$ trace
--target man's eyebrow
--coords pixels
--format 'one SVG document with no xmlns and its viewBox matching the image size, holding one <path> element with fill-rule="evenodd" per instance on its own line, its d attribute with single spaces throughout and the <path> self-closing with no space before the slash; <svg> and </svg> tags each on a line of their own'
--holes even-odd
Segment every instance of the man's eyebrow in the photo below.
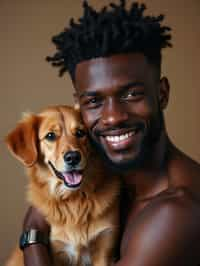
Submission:
<svg viewBox="0 0 200 266">
<path fill-rule="evenodd" d="M 129 89 L 131 87 L 141 86 L 144 87 L 144 82 L 130 82 L 126 84 L 120 86 L 121 89 Z"/>
<path fill-rule="evenodd" d="M 123 85 L 121 85 L 119 86 L 120 90 L 129 89 L 130 87 L 143 86 L 144 86 L 144 83 L 142 82 L 131 82 L 127 83 Z M 86 91 L 82 93 L 79 96 L 80 98 L 85 97 L 93 97 L 91 96 L 95 97 L 99 95 L 99 93 L 95 91 Z"/>
<path fill-rule="evenodd" d="M 87 92 L 88 91 L 81 93 L 79 96 L 80 98 L 85 97 L 89 96 L 87 97 L 92 96 L 96 96 L 99 94 L 97 92 L 93 91 L 89 91 Z"/>
</svg>

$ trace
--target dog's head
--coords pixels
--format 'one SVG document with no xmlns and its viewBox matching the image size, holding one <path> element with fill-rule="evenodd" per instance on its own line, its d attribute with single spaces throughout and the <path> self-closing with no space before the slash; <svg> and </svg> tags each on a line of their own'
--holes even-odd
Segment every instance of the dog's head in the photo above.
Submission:
<svg viewBox="0 0 200 266">
<path fill-rule="evenodd" d="M 6 138 L 6 142 L 12 154 L 28 168 L 37 168 L 37 173 L 43 172 L 42 176 L 55 188 L 59 185 L 62 186 L 62 190 L 74 190 L 79 188 L 81 184 L 83 176 L 82 174 L 84 169 L 85 169 L 90 151 L 86 130 L 83 125 L 79 111 L 75 110 L 71 107 L 67 106 L 56 106 L 48 108 L 39 114 L 26 116 Z"/>
</svg>

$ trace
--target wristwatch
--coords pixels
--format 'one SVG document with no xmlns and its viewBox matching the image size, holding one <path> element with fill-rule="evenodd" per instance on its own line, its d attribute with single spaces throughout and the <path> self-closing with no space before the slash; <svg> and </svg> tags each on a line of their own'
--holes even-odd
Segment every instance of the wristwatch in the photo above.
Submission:
<svg viewBox="0 0 200 266">
<path fill-rule="evenodd" d="M 46 246 L 50 245 L 49 244 L 49 236 L 38 230 L 34 229 L 30 229 L 30 230 L 23 232 L 20 238 L 19 245 L 20 249 L 23 250 L 27 247 L 33 244 L 42 244 Z"/>
</svg>

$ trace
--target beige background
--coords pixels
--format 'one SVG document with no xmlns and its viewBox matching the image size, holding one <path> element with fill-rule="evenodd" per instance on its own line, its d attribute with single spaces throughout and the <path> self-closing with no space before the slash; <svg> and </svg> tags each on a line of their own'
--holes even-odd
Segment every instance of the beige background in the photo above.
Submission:
<svg viewBox="0 0 200 266">
<path fill-rule="evenodd" d="M 25 201 L 25 192 L 26 178 L 20 164 L 11 157 L 2 141 L 9 129 L 13 128 L 16 122 L 20 117 L 22 112 L 27 110 L 36 111 L 49 104 L 72 103 L 72 85 L 67 75 L 61 79 L 57 77 L 57 71 L 45 62 L 44 57 L 50 54 L 54 49 L 50 42 L 51 36 L 63 29 L 69 16 L 77 16 L 81 14 L 80 0 L 41 0 L 0 0 L 0 118 L 0 136 L 1 140 L 0 147 L 1 154 L 0 165 L 1 174 L 0 183 L 0 265 L 10 252 L 18 238 L 24 213 L 27 207 Z M 192 157 L 200 162 L 200 146 L 199 142 L 200 130 L 199 116 L 200 112 L 200 38 L 200 0 L 170 0 L 166 1 L 154 0 L 146 0 L 149 10 L 155 14 L 162 13 L 167 14 L 166 23 L 173 27 L 173 40 L 174 48 L 166 51 L 164 55 L 163 74 L 169 78 L 171 85 L 171 97 L 169 106 L 166 112 L 166 117 L 169 134 L 177 145 Z M 103 0 L 89 0 L 98 7 L 110 1 Z"/>
</svg>

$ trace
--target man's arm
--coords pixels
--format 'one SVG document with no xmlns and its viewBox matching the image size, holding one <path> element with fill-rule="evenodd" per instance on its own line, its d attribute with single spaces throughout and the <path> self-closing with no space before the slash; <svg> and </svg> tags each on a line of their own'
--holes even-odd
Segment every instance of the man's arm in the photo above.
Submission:
<svg viewBox="0 0 200 266">
<path fill-rule="evenodd" d="M 52 264 L 51 260 L 50 259 L 50 251 L 47 246 L 46 246 L 42 244 L 34 244 L 27 247 L 23 250 L 24 256 L 24 262 L 25 266 L 51 266 Z M 48 235 L 50 229 L 48 224 L 45 220 L 43 216 L 33 207 L 30 207 L 27 212 L 24 221 L 23 227 L 23 231 L 26 231 L 32 229 L 36 229 L 42 232 L 43 233 Z"/>
<path fill-rule="evenodd" d="M 52 262 L 50 260 L 50 255 L 48 249 L 44 246 L 40 244 L 35 244 L 28 247 L 24 250 L 24 265 L 27 266 L 51 266 L 52 264 Z"/>
<path fill-rule="evenodd" d="M 120 260 L 115 266 L 195 266 L 200 265 L 200 207 L 199 202 L 193 200 L 189 194 L 183 190 L 178 196 L 167 199 L 160 200 L 154 203 L 147 210 L 146 209 L 132 226 L 129 239 L 126 244 Z"/>
<path fill-rule="evenodd" d="M 181 195 L 167 199 L 165 198 L 154 203 L 140 215 L 136 222 L 133 222 L 132 230 L 130 232 L 130 236 L 125 247 L 120 260 L 115 266 L 197 266 L 200 262 L 200 206 L 199 202 L 193 200 L 187 192 L 183 191 Z M 37 244 L 29 247 L 24 250 L 25 266 L 51 266 L 49 250 L 43 245 Z M 31 207 L 25 219 L 24 229 L 35 228 L 43 232 L 49 232 L 49 226 L 39 212 L 35 209 Z"/>
</svg>

